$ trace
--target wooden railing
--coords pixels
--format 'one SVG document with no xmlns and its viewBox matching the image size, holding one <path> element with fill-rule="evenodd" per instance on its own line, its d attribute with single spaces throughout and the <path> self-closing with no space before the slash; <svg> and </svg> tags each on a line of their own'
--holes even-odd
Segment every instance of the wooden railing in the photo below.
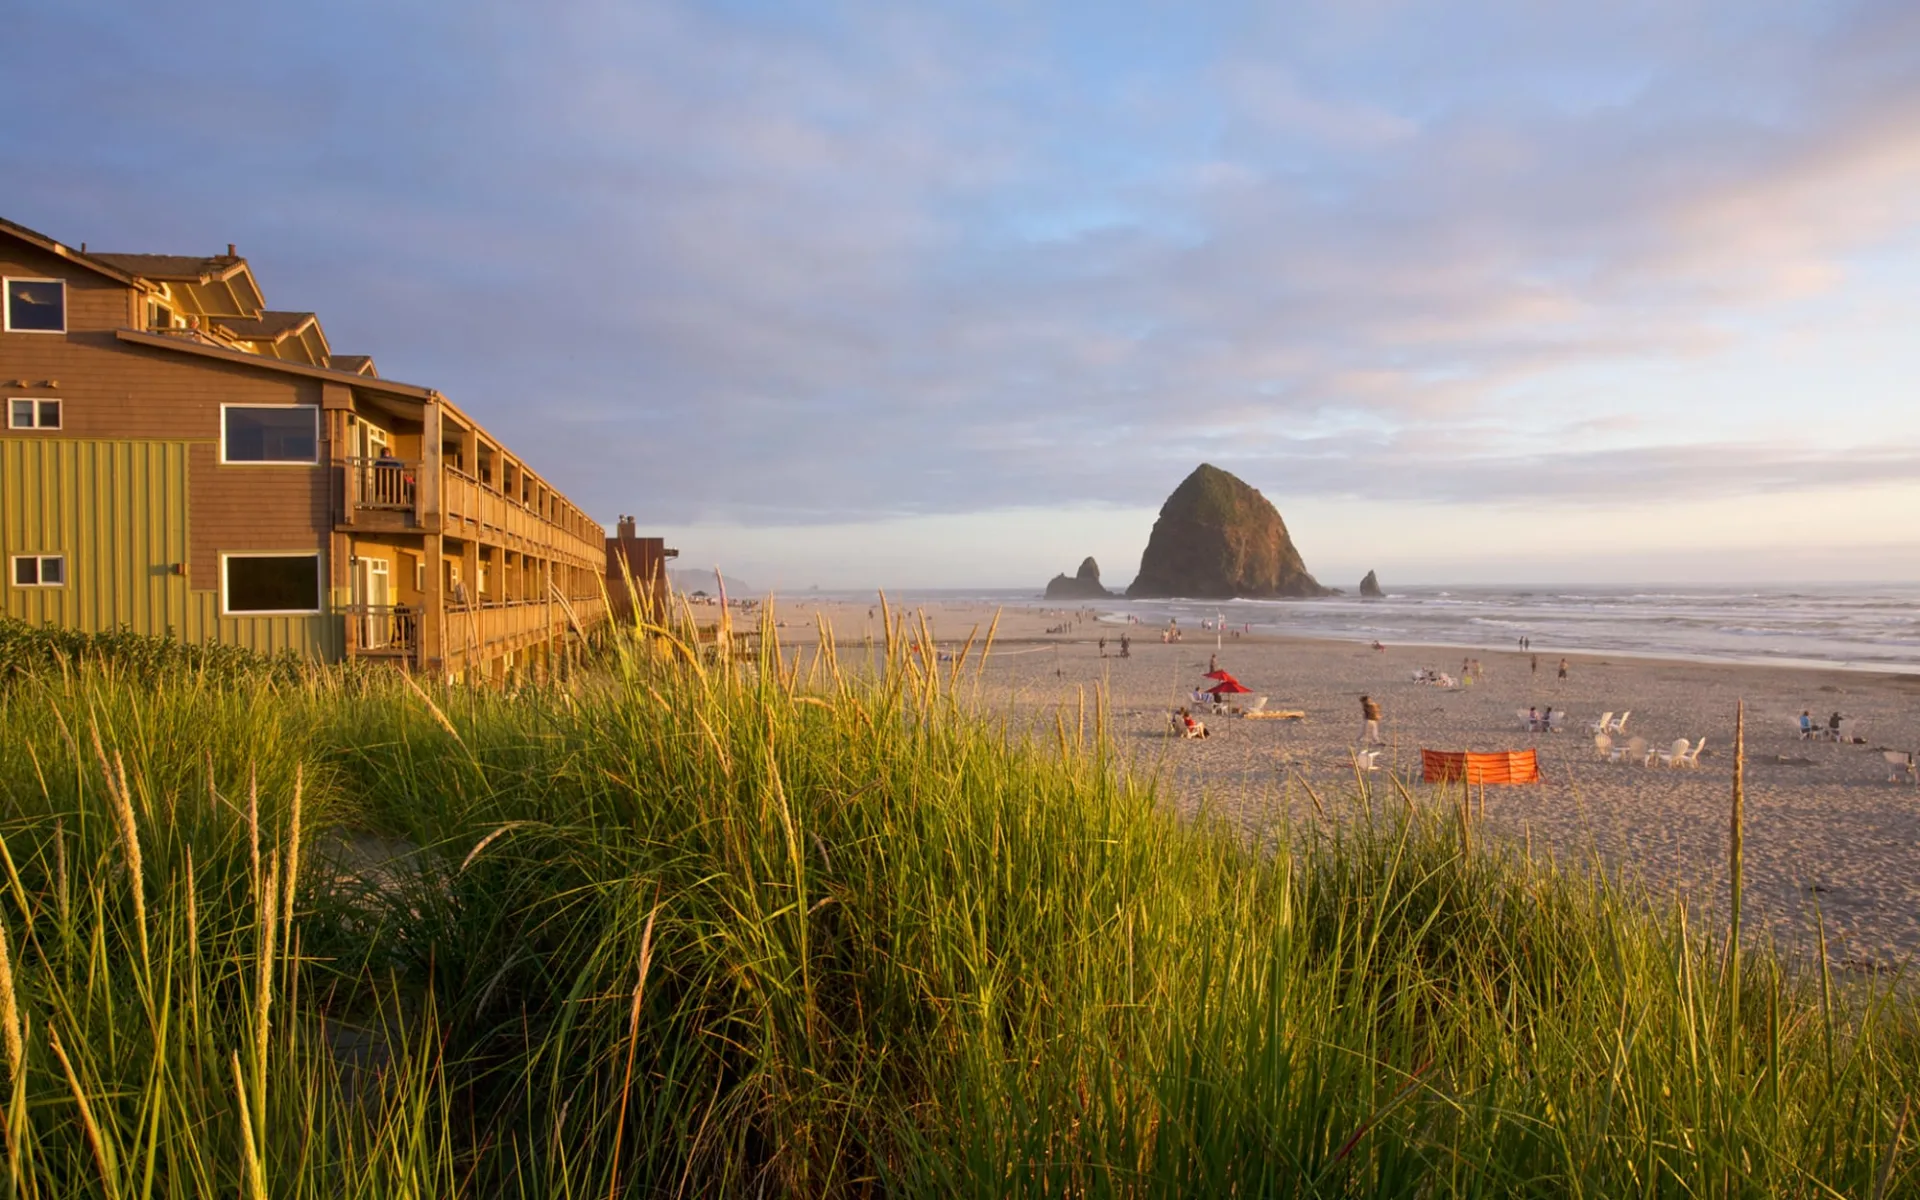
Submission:
<svg viewBox="0 0 1920 1200">
<path fill-rule="evenodd" d="M 350 605 L 345 608 L 349 653 L 360 656 L 411 657 L 417 652 L 419 643 L 419 610 L 404 605 Z"/>
<path fill-rule="evenodd" d="M 466 606 L 449 605 L 442 637 L 447 657 L 489 658 L 515 639 L 537 639 L 566 632 L 576 621 L 587 631 L 605 621 L 605 598 L 596 595 L 560 601 L 488 601 Z"/>
<path fill-rule="evenodd" d="M 416 509 L 418 463 L 391 458 L 352 457 L 344 460 L 351 507 L 360 509 L 398 510 L 414 513 Z"/>
<path fill-rule="evenodd" d="M 573 556 L 578 565 L 597 567 L 604 557 L 604 546 L 587 540 L 459 471 L 449 468 L 444 471 L 441 492 L 442 511 L 449 520 L 466 520 L 505 537 L 517 538 L 533 546 L 550 548 Z"/>
</svg>

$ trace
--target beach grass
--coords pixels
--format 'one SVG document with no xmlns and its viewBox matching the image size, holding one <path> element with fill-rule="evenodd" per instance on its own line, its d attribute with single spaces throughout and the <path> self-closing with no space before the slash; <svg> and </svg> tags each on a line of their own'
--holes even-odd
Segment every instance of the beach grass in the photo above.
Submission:
<svg viewBox="0 0 1920 1200">
<path fill-rule="evenodd" d="M 434 687 L 391 675 L 141 659 L 138 669 L 77 644 L 23 657 L 0 685 L 0 1009 L 9 1196 L 703 1196 L 707 1195 L 1900 1196 L 1917 1192 L 1910 1097 L 1920 1090 L 1920 1007 L 1897 978 L 1796 970 L 1762 944 L 1731 955 L 1726 930 L 1693 927 L 1684 908 L 1482 838 L 1461 795 L 1361 780 L 1318 821 L 1257 837 L 1175 813 L 1105 740 L 1099 705 L 1061 714 L 1045 738 L 975 707 L 969 682 L 983 648 L 945 662 L 901 619 L 860 670 L 840 670 L 832 653 L 780 658 L 770 616 L 753 659 L 660 635 L 623 637 L 569 682 L 508 692 Z"/>
</svg>

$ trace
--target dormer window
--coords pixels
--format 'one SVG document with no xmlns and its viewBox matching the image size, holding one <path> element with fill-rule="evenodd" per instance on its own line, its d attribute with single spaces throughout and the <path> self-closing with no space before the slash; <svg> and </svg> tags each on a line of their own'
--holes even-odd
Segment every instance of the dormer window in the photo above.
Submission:
<svg viewBox="0 0 1920 1200">
<path fill-rule="evenodd" d="M 61 279 L 5 278 L 4 283 L 4 328 L 6 332 L 61 333 L 66 332 L 66 283 Z"/>
<path fill-rule="evenodd" d="M 173 309 L 165 303 L 156 300 L 149 303 L 149 316 L 148 325 L 151 330 L 170 330 L 177 327 L 177 319 Z"/>
</svg>

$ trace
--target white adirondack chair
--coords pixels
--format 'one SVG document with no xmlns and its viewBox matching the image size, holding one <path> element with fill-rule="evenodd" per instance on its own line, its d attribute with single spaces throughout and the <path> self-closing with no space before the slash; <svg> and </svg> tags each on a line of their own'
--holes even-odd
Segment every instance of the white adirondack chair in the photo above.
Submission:
<svg viewBox="0 0 1920 1200">
<path fill-rule="evenodd" d="M 1613 757 L 1613 739 L 1605 732 L 1594 733 L 1593 739 L 1597 757 L 1611 761 Z"/>
<path fill-rule="evenodd" d="M 1623 734 L 1632 710 L 1628 710 L 1624 712 L 1612 723 L 1611 732 L 1617 734 Z"/>
<path fill-rule="evenodd" d="M 1608 711 L 1595 721 L 1591 722 L 1587 727 L 1589 732 L 1597 734 L 1603 734 L 1610 731 L 1614 712 Z"/>
<path fill-rule="evenodd" d="M 1691 744 L 1685 737 L 1676 740 L 1668 750 L 1656 752 L 1655 756 L 1664 767 L 1672 768 L 1683 764 L 1688 755 Z"/>
<path fill-rule="evenodd" d="M 1644 766 L 1649 764 L 1651 756 L 1646 738 L 1636 736 L 1632 738 L 1623 746 L 1615 746 L 1610 757 L 1611 761 L 1632 761 Z"/>
<path fill-rule="evenodd" d="M 1889 782 L 1901 782 L 1901 776 L 1920 782 L 1920 772 L 1916 768 L 1915 756 L 1909 751 L 1885 750 L 1882 757 L 1888 762 L 1890 771 Z"/>
</svg>

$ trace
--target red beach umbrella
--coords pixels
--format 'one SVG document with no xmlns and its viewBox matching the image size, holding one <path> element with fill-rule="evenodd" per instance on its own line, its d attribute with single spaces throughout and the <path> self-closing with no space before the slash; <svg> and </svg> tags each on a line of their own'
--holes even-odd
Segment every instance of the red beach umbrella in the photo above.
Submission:
<svg viewBox="0 0 1920 1200">
<path fill-rule="evenodd" d="M 1206 690 L 1210 694 L 1218 695 L 1223 694 L 1245 694 L 1250 693 L 1251 689 L 1247 688 L 1236 680 L 1229 678 Z"/>
</svg>

